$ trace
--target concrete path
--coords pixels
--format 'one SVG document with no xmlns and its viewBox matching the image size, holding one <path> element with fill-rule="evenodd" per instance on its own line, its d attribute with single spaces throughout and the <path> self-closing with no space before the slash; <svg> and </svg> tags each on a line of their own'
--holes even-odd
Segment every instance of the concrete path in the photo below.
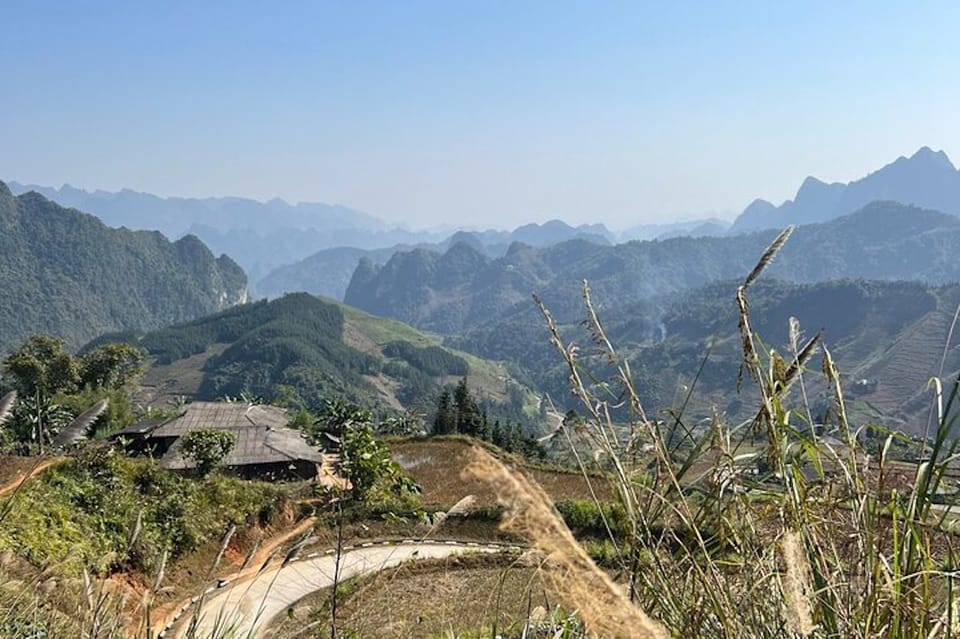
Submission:
<svg viewBox="0 0 960 639">
<path fill-rule="evenodd" d="M 305 596 L 333 585 L 336 561 L 334 553 L 329 550 L 322 553 L 312 553 L 301 559 L 282 566 L 268 568 L 254 577 L 239 580 L 220 589 L 208 592 L 203 602 L 195 637 L 199 639 L 250 639 L 261 637 L 273 619 Z M 430 541 L 406 541 L 360 544 L 341 553 L 339 581 L 377 572 L 412 559 L 441 558 L 465 552 L 497 553 L 506 550 L 504 546 L 462 542 Z M 180 616 L 159 636 L 165 639 L 186 637 L 187 629 L 195 612 L 192 606 L 183 610 Z"/>
</svg>

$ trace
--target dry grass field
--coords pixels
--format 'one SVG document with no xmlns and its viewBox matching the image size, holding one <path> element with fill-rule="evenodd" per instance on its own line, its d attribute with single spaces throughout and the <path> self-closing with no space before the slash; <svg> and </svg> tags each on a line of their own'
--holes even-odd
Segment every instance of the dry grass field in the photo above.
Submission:
<svg viewBox="0 0 960 639">
<path fill-rule="evenodd" d="M 377 639 L 392 639 L 396 637 L 448 637 L 475 636 L 483 628 L 485 636 L 493 636 L 494 626 L 499 632 L 521 627 L 529 617 L 539 618 L 546 611 L 554 611 L 562 602 L 551 589 L 536 563 L 521 557 L 467 555 L 404 565 L 343 586 L 338 605 L 338 628 L 343 635 Z M 330 591 L 326 590 L 302 600 L 273 629 L 273 639 L 328 637 L 330 632 Z"/>
<path fill-rule="evenodd" d="M 477 443 L 458 438 L 445 438 L 417 439 L 396 439 L 389 442 L 393 457 L 415 481 L 423 487 L 422 501 L 426 506 L 449 507 L 468 495 L 474 495 L 477 506 L 495 506 L 498 499 L 490 486 L 475 479 L 461 476 L 463 470 L 470 460 L 469 449 Z M 566 499 L 591 499 L 590 486 L 580 472 L 557 469 L 549 469 L 520 463 L 515 464 L 539 484 L 554 501 Z M 611 499 L 611 486 L 604 477 L 594 477 L 591 483 L 601 501 Z"/>
</svg>

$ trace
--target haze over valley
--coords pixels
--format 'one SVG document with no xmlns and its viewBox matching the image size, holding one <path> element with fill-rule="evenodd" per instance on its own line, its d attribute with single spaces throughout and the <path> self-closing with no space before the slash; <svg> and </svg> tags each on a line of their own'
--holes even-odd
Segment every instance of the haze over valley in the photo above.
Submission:
<svg viewBox="0 0 960 639">
<path fill-rule="evenodd" d="M 861 638 L 946 639 L 958 633 L 955 547 L 960 533 L 960 210 L 960 83 L 960 5 L 939 0 L 907 6 L 848 3 L 388 3 L 40 3 L 15 0 L 3 6 L 0 57 L 7 67 L 0 117 L 0 639 L 470 639 Z"/>
</svg>

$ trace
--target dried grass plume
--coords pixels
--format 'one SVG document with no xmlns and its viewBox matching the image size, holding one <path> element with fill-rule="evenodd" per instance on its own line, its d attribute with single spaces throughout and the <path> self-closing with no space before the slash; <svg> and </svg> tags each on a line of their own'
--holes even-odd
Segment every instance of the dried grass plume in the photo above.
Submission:
<svg viewBox="0 0 960 639">
<path fill-rule="evenodd" d="M 507 468 L 500 460 L 475 445 L 470 454 L 472 461 L 464 470 L 465 475 L 487 482 L 496 489 L 499 499 L 510 509 L 500 528 L 521 535 L 545 554 L 550 568 L 547 573 L 559 592 L 563 593 L 568 602 L 578 607 L 578 612 L 591 636 L 630 639 L 665 639 L 669 636 L 666 630 L 631 602 L 620 587 L 592 561 L 562 520 L 556 515 L 549 497 L 541 488 L 519 472 Z"/>
</svg>

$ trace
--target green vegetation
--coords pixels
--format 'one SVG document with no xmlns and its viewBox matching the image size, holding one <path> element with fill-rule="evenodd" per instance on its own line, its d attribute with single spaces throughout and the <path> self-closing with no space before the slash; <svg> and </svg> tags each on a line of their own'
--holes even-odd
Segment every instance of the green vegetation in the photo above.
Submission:
<svg viewBox="0 0 960 639">
<path fill-rule="evenodd" d="M 2 368 L 6 382 L 19 392 L 20 400 L 7 429 L 0 431 L 0 448 L 5 449 L 35 445 L 42 451 L 44 446 L 52 443 L 59 431 L 76 417 L 102 400 L 107 400 L 107 409 L 96 423 L 95 435 L 106 435 L 130 425 L 134 422 L 133 410 L 125 388 L 141 375 L 142 352 L 126 344 L 104 343 L 76 357 L 67 352 L 63 340 L 44 335 L 33 335 L 3 361 Z"/>
<path fill-rule="evenodd" d="M 391 457 L 389 447 L 375 435 L 384 425 L 391 430 L 396 429 L 396 420 L 386 419 L 378 425 L 372 412 L 340 399 L 326 400 L 318 416 L 307 428 L 308 438 L 313 442 L 336 450 L 339 456 L 337 470 L 339 475 L 349 481 L 351 497 L 357 501 L 374 502 L 382 505 L 418 492 L 419 488 Z"/>
<path fill-rule="evenodd" d="M 379 315 L 396 318 L 422 329 L 452 335 L 502 322 L 530 308 L 530 293 L 536 290 L 549 305 L 560 325 L 579 321 L 579 282 L 588 278 L 597 301 L 611 318 L 628 318 L 627 307 L 695 288 L 712 282 L 737 278 L 752 267 L 752 259 L 774 238 L 774 231 L 724 237 L 678 238 L 604 246 L 578 239 L 539 249 L 515 244 L 503 258 L 490 259 L 460 243 L 445 254 L 419 250 L 395 254 L 383 267 L 361 262 L 344 297 L 346 303 Z M 856 213 L 824 223 L 801 226 L 770 272 L 773 276 L 799 284 L 846 278 L 889 280 L 917 279 L 933 284 L 960 281 L 960 266 L 951 258 L 952 248 L 960 239 L 960 221 L 955 216 L 889 202 L 872 203 Z M 532 327 L 542 328 L 532 316 Z"/>
<path fill-rule="evenodd" d="M 555 516 L 544 504 L 541 495 L 492 459 L 479 460 L 476 472 L 495 484 L 512 486 L 501 491 L 514 511 L 508 529 L 547 551 L 565 570 L 565 583 L 576 599 L 588 631 L 606 636 L 626 636 L 640 627 L 662 636 L 952 637 L 956 626 L 955 565 L 949 516 L 933 507 L 955 460 L 959 440 L 953 435 L 960 398 L 960 378 L 936 399 L 937 427 L 922 464 L 898 465 L 884 444 L 878 459 L 863 448 L 846 410 L 846 401 L 836 362 L 817 334 L 804 340 L 796 323 L 791 322 L 787 355 L 761 345 L 748 295 L 789 234 L 784 232 L 735 292 L 745 377 L 757 395 L 752 419 L 731 426 L 717 414 L 705 429 L 697 429 L 680 408 L 663 421 L 650 419 L 623 355 L 613 347 L 585 286 L 586 327 L 617 376 L 601 383 L 575 349 L 568 349 L 546 307 L 542 307 L 555 347 L 569 370 L 573 394 L 580 400 L 583 417 L 566 433 L 583 459 L 594 460 L 613 477 L 618 504 L 612 511 L 597 499 L 592 509 L 576 503 L 562 506 L 565 519 L 580 530 L 605 530 L 609 545 L 587 549 L 621 575 L 636 608 L 592 566 L 581 561 L 580 550 L 554 526 Z M 808 422 L 813 411 L 801 389 L 819 378 L 828 388 L 832 407 L 818 429 Z M 613 420 L 613 403 L 623 401 L 629 408 L 629 420 Z M 821 376 L 809 370 L 817 352 L 822 352 Z M 765 442 L 758 462 L 751 440 L 758 436 Z"/>
<path fill-rule="evenodd" d="M 383 349 L 384 356 L 391 358 L 398 358 L 404 361 L 412 367 L 431 377 L 452 376 L 465 376 L 470 371 L 467 362 L 462 358 L 439 346 L 419 347 L 408 342 L 400 341 L 388 342 Z"/>
<path fill-rule="evenodd" d="M 452 393 L 446 389 L 442 391 L 438 399 L 432 429 L 433 435 L 444 435 L 459 434 L 490 442 L 504 450 L 542 459 L 546 456 L 546 451 L 536 438 L 525 434 L 520 424 L 507 424 L 503 427 L 498 419 L 491 425 L 486 412 L 478 404 L 469 390 L 466 376 L 458 382 Z"/>
<path fill-rule="evenodd" d="M 0 549 L 12 550 L 39 567 L 56 566 L 58 571 L 76 574 L 85 566 L 98 573 L 122 569 L 155 575 L 165 555 L 175 559 L 222 535 L 230 524 L 267 523 L 278 510 L 284 498 L 282 488 L 215 475 L 199 480 L 161 470 L 154 461 L 129 459 L 107 447 L 90 447 L 70 461 L 50 469 L 27 485 L 0 509 Z"/>
<path fill-rule="evenodd" d="M 205 477 L 222 464 L 227 455 L 232 451 L 236 443 L 236 436 L 231 432 L 213 429 L 200 429 L 189 432 L 179 439 L 181 450 L 185 458 L 194 462 L 199 476 Z"/>
<path fill-rule="evenodd" d="M 750 301 L 754 327 L 770 348 L 789 344 L 788 319 L 794 316 L 811 334 L 823 329 L 823 339 L 831 345 L 844 373 L 851 413 L 867 415 L 862 423 L 878 420 L 911 435 L 921 434 L 926 426 L 929 406 L 923 391 L 929 378 L 936 373 L 955 309 L 960 301 L 960 285 L 933 286 L 916 282 L 841 280 L 811 284 L 796 284 L 775 280 L 756 282 Z M 737 393 L 740 358 L 736 307 L 730 303 L 737 283 L 718 282 L 664 299 L 661 303 L 637 303 L 605 317 L 604 330 L 630 365 L 639 396 L 651 413 L 674 409 L 687 400 L 685 413 L 691 421 L 710 418 L 716 408 L 731 422 L 751 418 L 751 395 Z M 568 388 L 569 369 L 554 356 L 544 327 L 528 312 L 446 341 L 450 346 L 509 361 L 515 377 L 550 396 L 560 409 L 578 407 Z M 604 355 L 585 345 L 580 355 L 600 381 L 617 374 Z M 821 418 L 831 403 L 827 386 L 815 378 L 807 389 L 814 418 Z M 591 335 L 580 323 L 558 324 L 558 331 L 566 344 L 590 345 Z M 948 349 L 943 370 L 960 370 L 960 351 Z M 686 397 L 691 385 L 696 391 Z"/>
<path fill-rule="evenodd" d="M 4 302 L 0 306 L 0 355 L 38 331 L 62 337 L 72 349 L 102 333 L 127 329 L 146 330 L 198 317 L 241 301 L 246 296 L 246 278 L 242 270 L 227 257 L 216 258 L 198 239 L 190 235 L 172 243 L 159 233 L 111 229 L 92 216 L 60 206 L 33 192 L 14 198 L 7 187 L 0 182 L 0 284 L 4 292 Z"/>
<path fill-rule="evenodd" d="M 319 409 L 327 397 L 342 397 L 352 402 L 379 408 L 429 410 L 448 378 L 474 372 L 490 406 L 506 405 L 497 414 L 523 415 L 531 392 L 508 378 L 501 367 L 439 346 L 438 340 L 394 321 L 380 319 L 330 301 L 302 293 L 235 307 L 194 321 L 152 332 L 130 341 L 147 352 L 154 363 L 148 375 L 152 385 L 163 386 L 168 374 L 178 383 L 196 376 L 196 386 L 186 391 L 194 398 L 212 400 L 227 396 L 256 396 L 297 409 Z"/>
</svg>

